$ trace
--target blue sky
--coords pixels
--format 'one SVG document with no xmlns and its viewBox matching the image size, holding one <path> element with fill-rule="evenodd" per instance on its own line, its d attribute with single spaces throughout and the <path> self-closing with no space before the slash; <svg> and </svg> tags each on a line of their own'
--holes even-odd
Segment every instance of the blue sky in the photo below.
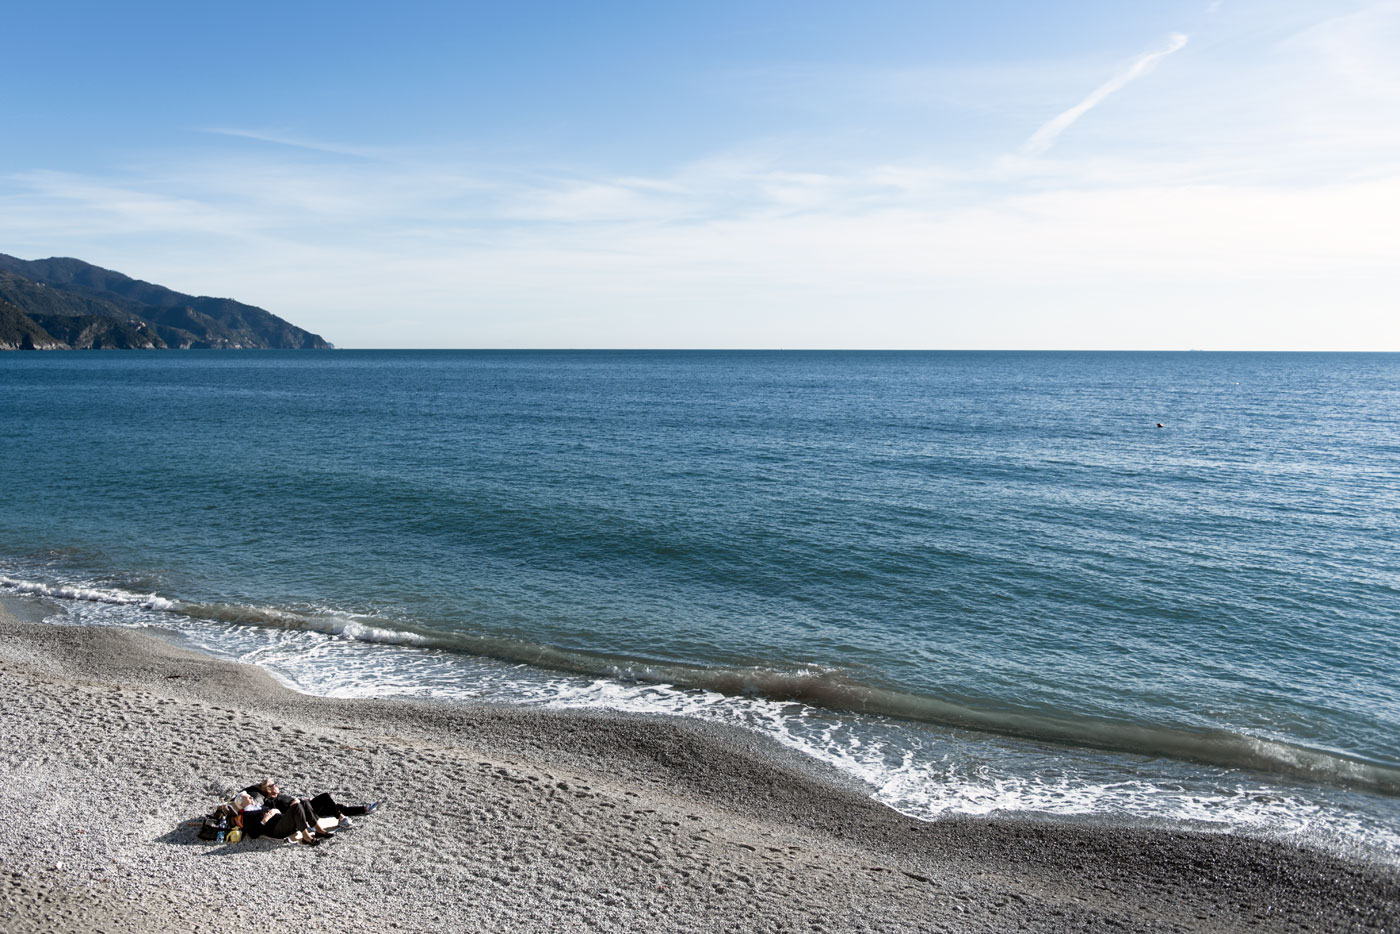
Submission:
<svg viewBox="0 0 1400 934">
<path fill-rule="evenodd" d="M 346 347 L 731 347 L 1400 349 L 1400 1 L 1205 0 L 1146 3 L 749 3 L 280 5 L 29 3 L 7 12 L 6 105 L 0 154 L 0 251 L 27 258 L 67 254 L 188 292 L 230 296 L 261 305 Z"/>
</svg>

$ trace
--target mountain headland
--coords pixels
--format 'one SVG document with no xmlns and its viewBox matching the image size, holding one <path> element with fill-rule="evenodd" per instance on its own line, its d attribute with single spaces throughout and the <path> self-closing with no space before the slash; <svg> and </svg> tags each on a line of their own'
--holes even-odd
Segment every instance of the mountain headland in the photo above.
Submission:
<svg viewBox="0 0 1400 934">
<path fill-rule="evenodd" d="M 68 257 L 28 261 L 0 253 L 0 349 L 332 349 L 331 343 L 261 308 L 226 298 L 189 295 Z"/>
</svg>

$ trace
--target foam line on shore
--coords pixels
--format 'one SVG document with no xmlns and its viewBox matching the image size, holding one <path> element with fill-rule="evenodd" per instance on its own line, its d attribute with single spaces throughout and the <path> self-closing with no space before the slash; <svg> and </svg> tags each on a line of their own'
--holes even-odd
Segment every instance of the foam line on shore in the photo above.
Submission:
<svg viewBox="0 0 1400 934">
<path fill-rule="evenodd" d="M 1153 756 L 1273 774 L 1344 788 L 1400 797 L 1400 767 L 1278 740 L 1223 730 L 1197 730 L 1021 710 L 981 708 L 859 682 L 840 671 L 819 669 L 725 668 L 602 656 L 518 640 L 477 634 L 415 630 L 398 623 L 331 612 L 308 612 L 256 605 L 190 601 L 89 584 L 51 583 L 0 576 L 0 588 L 23 595 L 130 606 L 217 623 L 319 633 L 357 642 L 429 649 L 492 659 L 572 674 L 709 691 L 719 694 L 796 702 L 825 709 L 877 715 L 1066 745 Z"/>
<path fill-rule="evenodd" d="M 118 926 L 168 934 L 197 928 L 357 934 L 366 930 L 607 931 L 781 929 L 875 930 L 1054 931 L 1194 930 L 1225 933 L 1257 915 L 1278 931 L 1395 926 L 1400 894 L 1395 867 L 1237 835 L 1001 819 L 910 821 L 753 735 L 687 720 L 311 696 L 285 690 L 260 670 L 198 655 L 128 628 L 24 623 L 7 615 L 0 600 L 0 771 L 24 778 L 0 784 L 0 864 L 7 871 L 6 916 L 14 930 L 86 934 Z M 315 851 L 264 840 L 221 845 L 197 841 L 189 821 L 220 797 L 270 768 L 291 788 L 386 797 L 392 804 Z M 273 913 L 238 880 L 276 877 L 301 912 Z M 147 805 L 109 821 L 112 788 L 141 788 Z"/>
</svg>

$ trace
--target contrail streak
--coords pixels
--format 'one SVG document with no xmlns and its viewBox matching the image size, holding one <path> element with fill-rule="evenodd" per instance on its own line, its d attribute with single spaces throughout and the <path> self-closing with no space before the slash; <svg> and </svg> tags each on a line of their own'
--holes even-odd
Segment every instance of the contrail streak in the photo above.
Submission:
<svg viewBox="0 0 1400 934">
<path fill-rule="evenodd" d="M 1169 36 L 1167 46 L 1163 49 L 1142 54 L 1123 71 L 1094 90 L 1079 103 L 1061 113 L 1040 127 L 1021 147 L 1018 152 L 1021 156 L 1036 157 L 1047 151 L 1061 134 L 1087 112 L 1132 81 L 1148 73 L 1164 57 L 1182 48 L 1188 42 L 1188 36 L 1181 33 L 1174 33 Z"/>
</svg>

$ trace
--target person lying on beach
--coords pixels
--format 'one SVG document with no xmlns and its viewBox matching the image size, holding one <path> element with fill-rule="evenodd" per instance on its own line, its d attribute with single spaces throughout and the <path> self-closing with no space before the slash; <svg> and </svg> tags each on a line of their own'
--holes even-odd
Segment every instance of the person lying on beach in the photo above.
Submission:
<svg viewBox="0 0 1400 934">
<path fill-rule="evenodd" d="M 238 813 L 244 834 L 251 840 L 264 836 L 289 839 L 296 842 L 314 846 L 320 843 L 319 838 L 333 836 L 330 832 L 320 830 L 316 823 L 316 819 L 307 806 L 297 803 L 289 806 L 286 811 L 265 804 L 259 805 L 248 792 L 240 792 L 231 803 Z"/>
<path fill-rule="evenodd" d="M 286 810 L 298 804 L 306 804 L 314 816 L 310 819 L 314 822 L 320 818 L 335 818 L 343 825 L 349 825 L 349 816 L 360 816 L 372 813 L 379 807 L 380 802 L 374 801 L 364 805 L 342 805 L 336 802 L 329 793 L 320 793 L 306 802 L 283 792 L 272 778 L 268 778 L 243 790 L 247 793 L 261 799 L 267 806 Z"/>
</svg>

